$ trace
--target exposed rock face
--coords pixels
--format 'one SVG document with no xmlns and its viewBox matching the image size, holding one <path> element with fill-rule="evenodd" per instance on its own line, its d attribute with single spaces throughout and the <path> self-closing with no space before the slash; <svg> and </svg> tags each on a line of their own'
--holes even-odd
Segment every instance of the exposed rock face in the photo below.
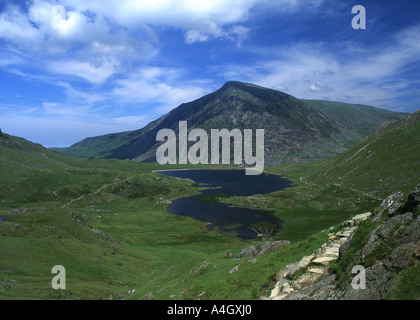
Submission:
<svg viewBox="0 0 420 320">
<path fill-rule="evenodd" d="M 349 300 L 376 300 L 385 299 L 392 289 L 398 282 L 400 278 L 399 271 L 411 266 L 419 262 L 420 254 L 419 238 L 415 242 L 403 243 L 400 241 L 392 252 L 383 259 L 375 262 L 373 266 L 366 268 L 366 290 L 355 290 L 350 286 L 344 291 L 339 294 L 332 294 L 333 297 Z M 406 220 L 402 225 L 407 225 L 410 220 Z M 420 223 L 420 216 L 416 220 Z M 414 223 L 413 221 L 410 225 Z"/>
<path fill-rule="evenodd" d="M 298 263 L 288 265 L 279 272 L 276 278 L 277 282 L 269 298 L 273 300 L 298 300 L 307 299 L 316 300 L 320 299 L 345 300 L 376 300 L 385 299 L 400 280 L 400 271 L 420 263 L 420 216 L 415 217 L 412 212 L 406 212 L 406 208 L 414 208 L 413 212 L 418 209 L 420 187 L 418 185 L 404 205 L 402 201 L 402 193 L 395 193 L 384 200 L 381 207 L 382 211 L 372 218 L 381 224 L 370 233 L 367 241 L 354 256 L 350 268 L 357 266 L 364 266 L 365 278 L 365 289 L 359 289 L 351 285 L 356 274 L 350 274 L 344 285 L 340 287 L 336 275 L 329 271 L 330 262 L 342 257 L 351 246 L 356 231 L 360 222 L 368 218 L 370 214 L 361 215 L 343 223 L 342 230 L 330 236 L 330 240 L 319 249 L 311 256 L 302 258 Z M 292 278 L 300 269 L 305 271 L 296 279 Z"/>
<path fill-rule="evenodd" d="M 209 265 L 209 263 L 205 263 L 201 265 L 195 269 L 191 271 L 190 270 L 190 274 L 194 276 L 195 275 L 203 269 L 207 268 Z"/>
<path fill-rule="evenodd" d="M 236 258 L 249 257 L 259 256 L 282 248 L 287 245 L 291 243 L 290 242 L 285 240 L 280 240 L 282 241 L 270 241 L 260 242 L 256 244 L 251 245 L 242 250 L 236 257 Z"/>
<path fill-rule="evenodd" d="M 414 191 L 409 194 L 406 204 L 404 206 L 404 211 L 407 212 L 415 212 L 419 207 L 420 209 L 420 184 L 418 185 L 417 185 Z"/>
<path fill-rule="evenodd" d="M 387 197 L 382 203 L 380 207 L 386 213 L 391 216 L 395 214 L 402 209 L 403 205 L 403 193 L 399 191 Z"/>
</svg>

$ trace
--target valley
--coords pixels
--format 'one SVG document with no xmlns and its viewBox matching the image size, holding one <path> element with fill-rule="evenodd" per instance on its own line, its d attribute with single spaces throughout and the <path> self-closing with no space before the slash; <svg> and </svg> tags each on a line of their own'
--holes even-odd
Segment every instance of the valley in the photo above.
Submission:
<svg viewBox="0 0 420 320">
<path fill-rule="evenodd" d="M 258 299 L 269 296 L 274 285 L 273 278 L 282 268 L 309 255 L 329 240 L 329 228 L 338 229 L 342 222 L 362 213 L 378 209 L 384 198 L 397 191 L 402 191 L 405 199 L 420 181 L 419 112 L 408 115 L 401 115 L 376 129 L 376 120 L 367 125 L 369 129 L 342 128 L 353 131 L 353 137 L 339 142 L 340 147 L 317 161 L 304 160 L 309 149 L 294 156 L 296 161 L 289 161 L 292 154 L 284 155 L 279 164 L 272 162 L 264 171 L 290 179 L 294 184 L 284 189 L 232 197 L 216 196 L 206 200 L 228 204 L 237 208 L 269 210 L 277 222 L 281 220 L 281 229 L 269 239 L 285 244 L 279 249 L 252 256 L 239 255 L 246 249 L 263 241 L 257 238 L 245 239 L 236 236 L 234 227 L 228 233 L 218 228 L 208 229 L 206 222 L 168 212 L 168 206 L 177 199 L 197 195 L 205 186 L 195 184 L 192 180 L 162 175 L 155 171 L 181 169 L 239 169 L 230 165 L 161 165 L 157 163 L 132 161 L 153 154 L 156 145 L 142 155 L 126 153 L 121 146 L 105 152 L 103 148 L 117 144 L 119 135 L 89 139 L 60 153 L 21 138 L 1 133 L 0 142 L 0 299 L 64 299 L 191 300 Z M 225 98 L 230 98 L 249 95 L 278 95 L 255 86 L 235 84 L 224 89 L 230 92 Z M 332 125 L 333 121 L 320 111 L 317 116 L 331 133 L 313 143 L 327 149 L 337 136 Z M 67 290 L 54 290 L 51 285 L 53 275 L 51 271 L 56 264 L 66 268 Z M 333 108 L 336 120 L 343 116 L 340 112 L 354 112 L 354 106 L 334 106 L 317 102 L 323 109 Z M 68 154 L 75 150 L 90 150 L 85 159 Z M 140 133 L 152 137 L 158 128 L 152 123 L 155 129 L 141 129 Z M 311 110 L 308 104 L 281 96 L 295 102 L 297 107 Z M 177 120 L 174 111 L 157 122 Z M 100 159 L 119 153 L 123 159 Z M 189 111 L 192 105 L 184 104 L 179 110 Z M 122 133 L 121 140 L 125 139 L 135 133 Z M 371 132 L 364 141 L 360 132 Z M 144 140 L 133 141 L 132 150 Z M 345 277 L 346 268 L 341 267 L 340 276 Z M 211 97 L 205 97 L 200 103 L 209 102 Z"/>
</svg>

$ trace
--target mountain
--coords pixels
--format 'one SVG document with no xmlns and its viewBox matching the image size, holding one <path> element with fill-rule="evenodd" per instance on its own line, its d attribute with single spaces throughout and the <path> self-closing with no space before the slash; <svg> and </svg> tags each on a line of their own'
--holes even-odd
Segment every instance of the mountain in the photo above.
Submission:
<svg viewBox="0 0 420 320">
<path fill-rule="evenodd" d="M 155 161 L 156 148 L 162 143 L 156 141 L 156 134 L 161 129 L 167 128 L 178 132 L 178 121 L 187 121 L 189 130 L 200 127 L 210 134 L 210 129 L 254 129 L 265 129 L 265 164 L 279 164 L 287 162 L 305 162 L 329 159 L 364 139 L 367 134 L 373 133 L 377 126 L 386 121 L 394 120 L 405 115 L 372 107 L 321 101 L 301 100 L 281 92 L 247 83 L 231 81 L 218 90 L 192 102 L 184 103 L 140 130 L 112 134 L 84 139 L 68 148 L 59 148 L 53 149 L 64 154 L 90 158 L 104 158 L 131 159 L 137 161 Z"/>
</svg>

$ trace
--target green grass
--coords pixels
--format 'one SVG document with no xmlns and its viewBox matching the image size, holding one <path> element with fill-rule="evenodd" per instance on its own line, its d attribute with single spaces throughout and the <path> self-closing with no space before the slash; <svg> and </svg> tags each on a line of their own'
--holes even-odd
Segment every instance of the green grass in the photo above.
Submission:
<svg viewBox="0 0 420 320">
<path fill-rule="evenodd" d="M 391 292 L 387 298 L 389 300 L 420 300 L 420 285 L 419 287 L 420 279 L 420 263 L 415 266 L 407 269 L 403 271 L 402 270 L 401 279 L 397 287 Z"/>
<path fill-rule="evenodd" d="M 2 161 L 0 168 L 3 178 L 0 187 L 0 216 L 5 218 L 0 223 L 1 245 L 0 250 L 0 299 L 106 299 L 120 295 L 126 299 L 140 299 L 151 293 L 153 299 L 192 299 L 203 293 L 202 299 L 253 299 L 266 293 L 271 279 L 283 265 L 308 253 L 324 240 L 325 235 L 319 235 L 309 240 L 293 244 L 283 251 L 259 257 L 256 264 L 251 264 L 246 257 L 233 262 L 223 254 L 228 250 L 236 254 L 253 241 L 244 241 L 219 230 L 207 231 L 206 224 L 191 218 L 173 215 L 168 212 L 166 202 L 181 197 L 198 194 L 200 188 L 195 188 L 190 180 L 173 178 L 152 172 L 157 169 L 171 169 L 175 167 L 118 160 L 89 160 L 65 156 L 32 144 L 21 139 L 22 148 L 1 148 Z M 63 291 L 52 289 L 50 284 L 53 277 L 51 270 L 54 265 L 63 265 L 66 269 L 67 288 Z M 189 273 L 205 261 L 211 264 L 194 276 Z M 228 274 L 237 263 L 241 265 L 238 273 Z M 203 201 L 216 201 L 213 195 Z M 128 296 L 128 291 L 134 289 L 135 293 Z"/>
<path fill-rule="evenodd" d="M 341 154 L 335 158 L 326 162 L 314 170 L 313 181 L 319 184 L 338 184 L 343 188 L 356 189 L 362 192 L 367 193 L 376 198 L 383 198 L 396 191 L 400 190 L 406 194 L 414 189 L 420 180 L 420 134 L 420 121 L 411 125 L 396 127 L 389 130 L 379 135 L 373 135 L 363 142 Z"/>
<path fill-rule="evenodd" d="M 92 160 L 66 156 L 49 150 L 20 138 L 10 137 L 6 145 L 4 138 L 0 147 L 0 217 L 5 218 L 0 223 L 0 299 L 106 299 L 120 295 L 126 299 L 196 299 L 255 299 L 270 292 L 274 275 L 285 265 L 311 253 L 328 239 L 327 232 L 323 231 L 359 213 L 369 211 L 380 203 L 380 199 L 399 189 L 408 194 L 420 181 L 419 124 L 403 127 L 395 127 L 380 135 L 376 135 L 332 160 L 320 163 L 290 164 L 265 168 L 267 173 L 280 174 L 294 181 L 295 186 L 266 195 L 227 198 L 221 195 L 206 197 L 201 201 L 215 202 L 217 198 L 232 205 L 266 209 L 282 222 L 281 231 L 273 238 L 291 240 L 292 244 L 281 250 L 257 258 L 257 263 L 251 263 L 249 258 L 234 260 L 223 255 L 228 250 L 234 254 L 253 242 L 236 238 L 228 232 L 207 231 L 205 223 L 187 217 L 172 215 L 167 210 L 167 202 L 177 198 L 198 194 L 200 189 L 193 187 L 193 181 L 165 176 L 153 171 L 176 168 L 185 169 L 188 165 L 166 166 L 150 163 L 136 163 L 125 160 Z M 374 225 L 362 224 L 345 256 L 332 267 L 343 282 L 355 252 L 362 247 Z M 401 284 L 390 298 L 418 297 L 418 266 L 404 272 Z M 67 290 L 53 290 L 50 283 L 53 277 L 51 270 L 54 265 L 64 265 L 67 273 Z M 376 257 L 384 256 L 391 249 L 385 244 L 375 252 Z M 204 263 L 210 264 L 195 275 L 189 273 Z M 238 264 L 239 271 L 228 274 Z M 128 291 L 134 289 L 135 293 L 129 296 Z M 198 169 L 209 166 L 193 166 Z"/>
</svg>

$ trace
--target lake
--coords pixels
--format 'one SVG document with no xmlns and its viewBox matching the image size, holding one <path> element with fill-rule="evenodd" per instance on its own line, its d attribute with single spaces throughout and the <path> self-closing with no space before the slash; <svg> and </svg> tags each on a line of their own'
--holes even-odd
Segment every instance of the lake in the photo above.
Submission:
<svg viewBox="0 0 420 320">
<path fill-rule="evenodd" d="M 273 218 L 269 211 L 265 210 L 234 207 L 214 201 L 214 197 L 223 196 L 251 196 L 257 194 L 265 194 L 293 186 L 293 182 L 281 176 L 263 173 L 259 175 L 245 175 L 245 170 L 203 170 L 185 170 L 159 171 L 157 172 L 169 176 L 180 178 L 187 178 L 193 180 L 197 186 L 203 186 L 207 189 L 202 190 L 199 195 L 183 198 L 176 199 L 169 205 L 168 210 L 171 214 L 186 216 L 208 223 L 207 230 L 212 230 L 217 227 L 221 232 L 234 231 L 237 237 L 244 239 L 252 239 L 257 237 L 256 233 L 248 228 L 250 225 L 264 221 L 268 221 L 277 225 L 279 230 L 281 227 L 281 223 Z"/>
</svg>

